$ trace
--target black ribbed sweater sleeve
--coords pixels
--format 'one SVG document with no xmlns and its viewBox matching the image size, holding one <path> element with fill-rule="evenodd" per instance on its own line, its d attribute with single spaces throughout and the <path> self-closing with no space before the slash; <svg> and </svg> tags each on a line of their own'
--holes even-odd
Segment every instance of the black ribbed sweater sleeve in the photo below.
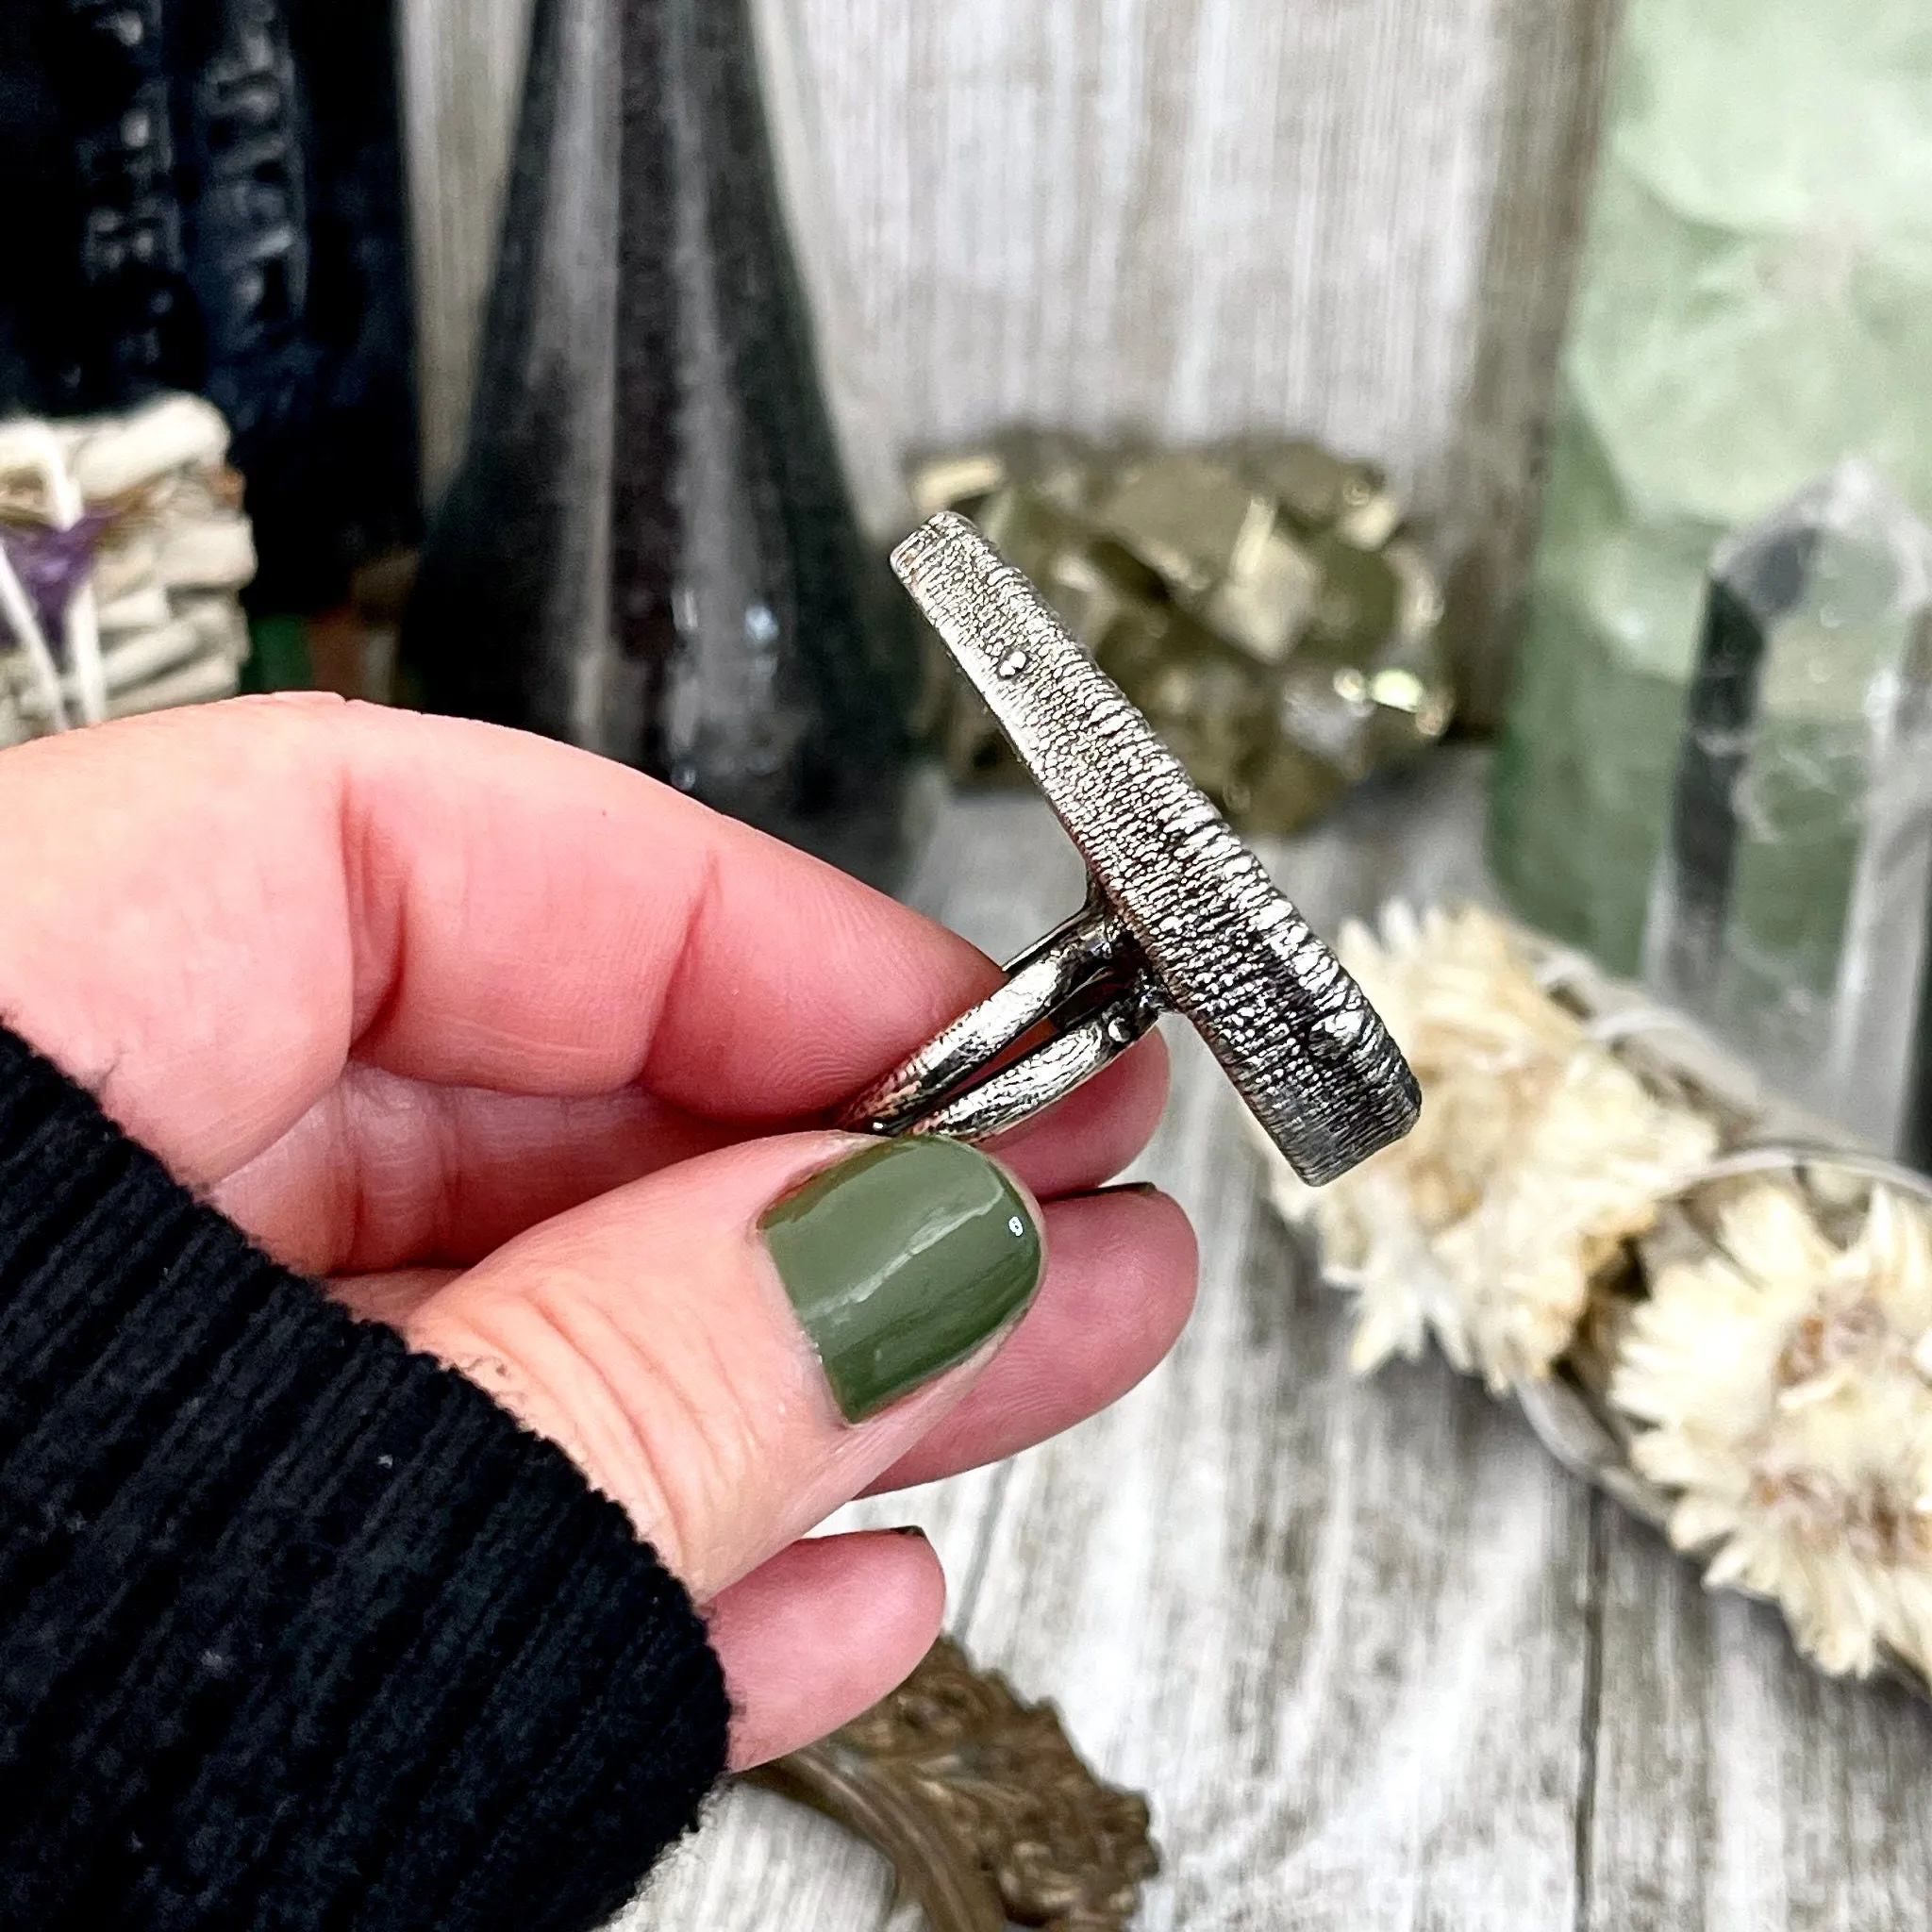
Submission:
<svg viewBox="0 0 1932 1932">
<path fill-rule="evenodd" d="M 0 1924 L 10 1928 L 588 1928 L 623 1905 L 658 1852 L 689 1825 L 724 1762 L 727 1706 L 718 1665 L 686 1593 L 558 1449 L 523 1430 L 482 1392 L 267 1259 L 218 1213 L 194 1200 L 52 1065 L 0 1028 Z"/>
</svg>

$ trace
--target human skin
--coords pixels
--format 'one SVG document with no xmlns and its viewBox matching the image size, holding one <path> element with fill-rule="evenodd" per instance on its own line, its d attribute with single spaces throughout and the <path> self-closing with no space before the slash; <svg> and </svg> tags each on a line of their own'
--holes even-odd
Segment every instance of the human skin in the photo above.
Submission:
<svg viewBox="0 0 1932 1932">
<path fill-rule="evenodd" d="M 0 1018 L 93 1091 L 116 1120 L 283 1261 L 479 1382 L 619 1503 L 704 1607 L 734 1703 L 733 1762 L 743 1766 L 793 1748 L 853 1716 L 907 1674 L 941 1627 L 945 1582 L 924 1540 L 880 1532 L 800 1540 L 840 1504 L 999 1458 L 1065 1428 L 1123 1393 L 1165 1354 L 1192 1303 L 1194 1245 L 1181 1210 L 1152 1191 L 1099 1191 L 1145 1143 L 1166 1094 L 1165 1051 L 1155 1037 L 994 1150 L 1041 1208 L 1048 1267 L 1024 1318 L 981 1353 L 855 1426 L 842 1419 L 757 1232 L 769 1204 L 856 1145 L 820 1124 L 830 1108 L 996 984 L 998 969 L 962 940 L 869 889 L 621 766 L 514 732 L 306 695 L 241 700 L 44 739 L 0 754 Z"/>
</svg>

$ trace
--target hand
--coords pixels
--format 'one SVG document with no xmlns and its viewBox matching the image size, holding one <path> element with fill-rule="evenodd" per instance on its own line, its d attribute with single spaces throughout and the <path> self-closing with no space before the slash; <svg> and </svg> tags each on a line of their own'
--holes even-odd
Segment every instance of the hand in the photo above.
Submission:
<svg viewBox="0 0 1932 1932">
<path fill-rule="evenodd" d="M 1166 1060 L 1154 1038 L 1004 1145 L 1021 1220 L 1038 1210 L 1050 1257 L 1040 1291 L 1011 1333 L 856 1424 L 845 1420 L 758 1226 L 771 1204 L 867 1143 L 808 1124 L 994 985 L 997 970 L 961 940 L 844 876 L 610 762 L 501 729 L 304 697 L 237 701 L 32 742 L 0 758 L 0 1018 L 93 1090 L 114 1118 L 285 1262 L 475 1378 L 620 1503 L 707 1610 L 734 1702 L 736 1764 L 788 1751 L 859 1711 L 910 1671 L 940 1627 L 944 1582 L 928 1545 L 891 1534 L 798 1540 L 845 1500 L 999 1458 L 1071 1424 L 1128 1389 L 1168 1349 L 1191 1302 L 1194 1251 L 1180 1210 L 1158 1194 L 1092 1191 L 1139 1151 L 1163 1103 Z"/>
</svg>

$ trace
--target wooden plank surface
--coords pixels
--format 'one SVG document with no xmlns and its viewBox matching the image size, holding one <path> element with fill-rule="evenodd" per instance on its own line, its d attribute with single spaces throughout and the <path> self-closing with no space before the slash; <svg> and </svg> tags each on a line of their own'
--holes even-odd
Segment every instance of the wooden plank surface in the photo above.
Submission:
<svg viewBox="0 0 1932 1932">
<path fill-rule="evenodd" d="M 1774 1610 L 1734 1598 L 1708 1595 L 1655 1536 L 1606 1508 L 1599 1626 L 1602 1716 L 1596 1731 L 1588 1842 L 1589 1905 L 1585 1932 L 1753 1932 L 1784 1926 L 1806 1932 L 1903 1932 L 1932 1921 L 1932 1709 L 1899 1688 L 1825 1681 L 1797 1657 Z"/>
<path fill-rule="evenodd" d="M 1553 1466 L 1517 1416 L 1435 1359 L 1355 1381 L 1344 1368 L 1348 1310 L 1266 1211 L 1239 1105 L 1207 1057 L 1180 1038 L 1169 1114 L 1140 1170 L 1185 1202 L 1202 1237 L 1201 1303 L 1174 1356 L 1108 1414 L 1000 1468 L 862 1506 L 838 1520 L 927 1524 L 953 1579 L 953 1627 L 1028 1694 L 1057 1699 L 1079 1745 L 1108 1776 L 1148 1791 L 1167 1862 L 1138 1923 L 1159 1932 L 1883 1932 L 1924 1923 L 1932 1891 L 1932 1712 L 1896 1690 L 1825 1682 L 1797 1660 L 1774 1613 L 1703 1591 L 1688 1565 Z M 759 1793 L 733 1792 L 622 1924 L 625 1932 L 909 1932 L 879 1860 L 824 1822 Z M 1319 928 L 1401 891 L 1419 898 L 1482 890 L 1477 852 L 1480 758 L 1456 752 L 1269 856 Z M 980 798 L 947 808 L 914 896 L 995 953 L 1010 951 L 1078 899 L 1077 870 L 1050 820 L 1028 800 Z"/>
<path fill-rule="evenodd" d="M 1145 1927 L 1569 1926 L 1574 1920 L 1574 1808 L 1586 1685 L 1581 1605 L 1570 1585 L 1583 1553 L 1588 1504 L 1543 1459 L 1512 1417 L 1431 1363 L 1361 1387 L 1346 1374 L 1347 1305 L 1324 1288 L 1261 1203 L 1241 1106 L 1206 1056 L 1183 1040 L 1174 1100 L 1145 1170 L 1187 1205 L 1202 1238 L 1202 1300 L 1181 1345 L 1162 1371 L 1111 1413 L 1017 1463 L 965 1633 L 973 1651 L 1058 1697 L 1082 1744 L 1109 1775 L 1151 1792 L 1169 1868 L 1141 1920 Z M 1470 869 L 1466 848 L 1392 845 L 1384 814 L 1370 810 L 1281 856 L 1280 875 L 1322 927 L 1425 873 L 1446 889 Z"/>
<path fill-rule="evenodd" d="M 895 453 L 951 442 L 1013 421 L 1185 440 L 1237 430 L 1312 432 L 1387 463 L 1433 525 L 1472 668 L 1468 695 L 1477 712 L 1495 708 L 1504 639 L 1533 521 L 1541 441 L 1581 221 L 1615 0 L 975 0 L 952 7 L 893 0 L 758 0 L 790 25 L 815 120 L 829 241 L 815 251 L 828 342 L 871 391 L 871 417 Z M 496 210 L 529 0 L 402 0 L 422 357 L 423 444 L 432 494 L 454 461 L 468 404 L 477 304 L 494 247 Z"/>
</svg>

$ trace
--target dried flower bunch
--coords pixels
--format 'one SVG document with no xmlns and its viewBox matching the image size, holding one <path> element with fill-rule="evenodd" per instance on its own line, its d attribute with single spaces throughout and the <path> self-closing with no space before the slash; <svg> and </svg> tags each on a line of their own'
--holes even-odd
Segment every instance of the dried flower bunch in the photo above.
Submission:
<svg viewBox="0 0 1932 1932">
<path fill-rule="evenodd" d="M 1361 1373 L 1434 1337 L 1455 1365 L 1518 1397 L 1555 1452 L 1666 1529 L 1678 1549 L 1709 1555 L 1707 1580 L 1776 1600 L 1805 1651 L 1833 1674 L 1896 1667 L 1932 1690 L 1932 1213 L 1923 1183 L 1900 1171 L 1894 1184 L 1847 1177 L 1874 1163 L 1719 1151 L 1763 1139 L 1774 1117 L 1747 1076 L 1727 1077 L 1724 1057 L 1664 1018 L 1624 989 L 1579 990 L 1563 956 L 1506 922 L 1473 908 L 1416 914 L 1395 907 L 1374 931 L 1348 928 L 1340 949 L 1417 1070 L 1425 1103 L 1417 1131 L 1322 1192 L 1307 1190 L 1274 1158 L 1270 1191 L 1284 1215 L 1319 1232 L 1326 1274 L 1360 1302 L 1351 1360 Z M 1557 1420 L 1568 1403 L 1599 1446 L 1584 1450 Z"/>
<path fill-rule="evenodd" d="M 1809 1207 L 1790 1187 L 1754 1180 L 1721 1209 L 1714 1250 L 1660 1267 L 1629 1318 L 1607 1392 L 1616 1408 L 1645 1426 L 1630 1445 L 1635 1469 L 1674 1496 L 1667 1529 L 1679 1549 L 1715 1551 L 1706 1580 L 1752 1590 L 1782 1604 L 1802 1647 L 1830 1672 L 1869 1674 L 1888 1649 L 1932 1678 L 1932 1228 L 1921 1205 L 1875 1186 L 1857 1237 L 1841 1247 L 1828 1238 Z"/>
<path fill-rule="evenodd" d="M 125 415 L 53 423 L 23 418 L 0 422 L 0 745 L 83 723 L 226 695 L 235 689 L 249 640 L 237 594 L 255 574 L 255 556 L 239 477 L 225 463 L 229 434 L 221 414 L 201 398 L 167 395 Z"/>
<path fill-rule="evenodd" d="M 1478 1370 L 1494 1391 L 1546 1374 L 1584 1316 L 1591 1278 L 1625 1240 L 1652 1224 L 1657 1201 L 1710 1158 L 1718 1137 L 1709 1120 L 1652 1094 L 1581 1019 L 1547 993 L 1507 925 L 1475 908 L 1414 912 L 1399 905 L 1386 910 L 1377 934 L 1352 923 L 1339 948 L 1416 1071 L 1425 1104 L 1412 1133 L 1324 1191 L 1306 1190 L 1283 1162 L 1271 1169 L 1274 1200 L 1288 1217 L 1317 1226 L 1329 1276 L 1360 1297 L 1352 1363 L 1365 1373 L 1396 1353 L 1414 1357 L 1431 1334 L 1459 1370 Z"/>
</svg>

